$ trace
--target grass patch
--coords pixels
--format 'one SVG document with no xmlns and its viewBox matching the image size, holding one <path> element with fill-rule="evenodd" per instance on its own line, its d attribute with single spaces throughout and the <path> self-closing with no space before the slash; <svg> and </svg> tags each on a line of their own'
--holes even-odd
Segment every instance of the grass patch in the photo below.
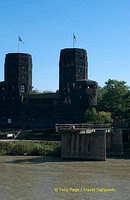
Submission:
<svg viewBox="0 0 130 200">
<path fill-rule="evenodd" d="M 52 142 L 42 142 L 44 143 L 37 142 L 21 141 L 17 141 L 11 142 L 12 141 L 8 142 L 0 142 L 0 152 L 1 154 L 10 155 L 25 155 L 23 154 L 32 155 L 49 156 L 60 156 L 60 149 L 61 145 L 60 143 Z"/>
</svg>

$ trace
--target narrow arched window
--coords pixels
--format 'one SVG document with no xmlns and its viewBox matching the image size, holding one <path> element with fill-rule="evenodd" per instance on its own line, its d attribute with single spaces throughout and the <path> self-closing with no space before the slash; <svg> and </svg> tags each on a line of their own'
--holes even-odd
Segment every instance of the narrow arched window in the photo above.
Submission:
<svg viewBox="0 0 130 200">
<path fill-rule="evenodd" d="M 25 85 L 22 84 L 20 88 L 21 93 L 25 93 Z"/>
</svg>

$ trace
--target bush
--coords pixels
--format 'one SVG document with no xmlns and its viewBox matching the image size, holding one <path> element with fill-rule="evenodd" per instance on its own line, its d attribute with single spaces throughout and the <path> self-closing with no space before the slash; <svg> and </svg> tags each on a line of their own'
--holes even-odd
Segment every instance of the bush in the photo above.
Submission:
<svg viewBox="0 0 130 200">
<path fill-rule="evenodd" d="M 0 153 L 5 154 L 7 154 L 12 151 L 13 145 L 13 143 L 11 142 L 0 142 Z"/>
<path fill-rule="evenodd" d="M 93 106 L 93 108 L 86 110 L 83 117 L 83 122 L 92 123 L 101 124 L 110 123 L 112 121 L 111 114 L 110 112 L 106 112 L 102 111 L 97 112 L 95 108 Z"/>
<path fill-rule="evenodd" d="M 24 141 L 19 141 L 15 142 L 0 142 L 0 153 L 4 154 L 15 155 L 24 155 L 24 153 L 27 153 L 27 155 L 52 155 L 59 156 L 60 154 L 60 148 L 61 144 L 60 143 L 50 142 L 39 143 Z"/>
</svg>

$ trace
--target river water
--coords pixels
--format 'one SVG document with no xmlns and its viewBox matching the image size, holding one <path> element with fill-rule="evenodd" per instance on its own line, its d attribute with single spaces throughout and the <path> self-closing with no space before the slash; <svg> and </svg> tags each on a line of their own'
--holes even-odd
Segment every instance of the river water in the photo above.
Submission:
<svg viewBox="0 0 130 200">
<path fill-rule="evenodd" d="M 27 156 L 0 156 L 0 200 L 65 200 L 126 200 L 130 200 L 130 160 L 122 159 L 108 159 L 104 162 L 83 161 L 73 162 L 62 161 L 58 159 L 54 158 L 33 157 Z M 104 190 L 101 189 L 104 188 Z"/>
</svg>

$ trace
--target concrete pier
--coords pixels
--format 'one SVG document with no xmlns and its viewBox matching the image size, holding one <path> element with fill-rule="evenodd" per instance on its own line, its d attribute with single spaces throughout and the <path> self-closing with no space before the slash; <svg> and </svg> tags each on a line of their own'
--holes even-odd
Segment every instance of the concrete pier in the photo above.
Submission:
<svg viewBox="0 0 130 200">
<path fill-rule="evenodd" d="M 110 156 L 116 156 L 123 155 L 123 143 L 122 134 L 122 130 L 119 128 L 114 128 L 112 132 L 106 134 L 106 145 L 107 155 Z"/>
<path fill-rule="evenodd" d="M 89 133 L 84 133 L 81 131 L 73 131 L 69 130 L 71 131 L 63 131 L 61 135 L 61 158 L 73 159 L 78 160 L 98 160 L 105 161 L 106 159 L 106 135 L 105 130 L 97 130 L 94 132 L 87 134 Z"/>
<path fill-rule="evenodd" d="M 122 132 L 120 128 L 111 127 L 110 124 L 106 125 L 82 124 L 58 124 L 55 129 L 61 133 L 61 158 L 76 160 L 92 160 L 105 161 L 106 159 L 106 155 L 109 156 L 115 156 L 122 155 L 123 151 Z"/>
</svg>

